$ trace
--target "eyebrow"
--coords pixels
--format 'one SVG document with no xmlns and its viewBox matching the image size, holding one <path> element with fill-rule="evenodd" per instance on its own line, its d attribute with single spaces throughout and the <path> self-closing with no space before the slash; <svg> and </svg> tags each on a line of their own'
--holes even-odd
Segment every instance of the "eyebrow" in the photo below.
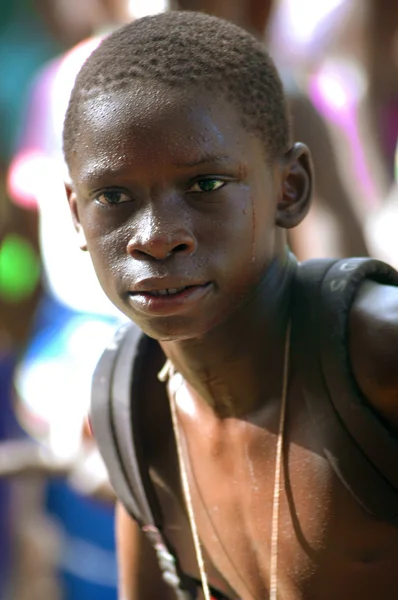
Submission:
<svg viewBox="0 0 398 600">
<path fill-rule="evenodd" d="M 205 154 L 192 159 L 180 162 L 173 162 L 173 167 L 182 170 L 195 168 L 207 164 L 222 165 L 235 164 L 236 161 L 227 155 Z M 98 164 L 92 165 L 94 166 L 88 165 L 84 170 L 80 179 L 82 185 L 91 185 L 93 181 L 98 181 L 98 179 L 105 178 L 120 173 L 116 165 L 113 169 L 110 165 L 104 168 L 98 168 Z"/>
<path fill-rule="evenodd" d="M 80 183 L 83 185 L 90 185 L 94 182 L 96 182 L 100 179 L 110 177 L 114 175 L 118 174 L 118 169 L 113 169 L 108 167 L 106 168 L 100 168 L 87 166 L 82 172 L 80 178 Z"/>
<path fill-rule="evenodd" d="M 234 163 L 235 161 L 230 157 L 226 155 L 219 155 L 207 154 L 198 157 L 192 160 L 188 160 L 181 162 L 174 162 L 173 166 L 179 169 L 192 168 L 200 166 L 204 164 L 216 163 L 220 164 L 225 163 Z"/>
</svg>

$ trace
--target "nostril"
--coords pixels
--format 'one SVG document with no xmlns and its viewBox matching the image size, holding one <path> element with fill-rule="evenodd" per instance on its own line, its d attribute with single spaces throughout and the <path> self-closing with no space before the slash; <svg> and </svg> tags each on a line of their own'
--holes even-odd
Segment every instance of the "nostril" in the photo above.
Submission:
<svg viewBox="0 0 398 600">
<path fill-rule="evenodd" d="M 128 244 L 127 250 L 129 255 L 139 260 L 151 258 L 158 260 L 163 260 L 177 254 L 188 254 L 191 249 L 191 243 L 185 243 L 175 244 L 167 240 L 155 243 L 137 244 Z"/>
<path fill-rule="evenodd" d="M 188 249 L 188 245 L 186 244 L 178 244 L 173 250 L 174 252 L 178 252 L 177 253 L 186 251 Z"/>
<path fill-rule="evenodd" d="M 138 249 L 134 249 L 129 253 L 135 258 L 140 259 L 144 258 L 148 255 L 145 251 Z"/>
</svg>

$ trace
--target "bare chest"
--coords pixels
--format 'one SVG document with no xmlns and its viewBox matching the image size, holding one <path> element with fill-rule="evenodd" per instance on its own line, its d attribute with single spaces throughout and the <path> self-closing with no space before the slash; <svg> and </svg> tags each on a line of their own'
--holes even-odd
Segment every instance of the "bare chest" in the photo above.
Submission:
<svg viewBox="0 0 398 600">
<path fill-rule="evenodd" d="M 287 417 L 281 469 L 281 489 L 277 548 L 278 558 L 278 597 L 282 600 L 316 600 L 394 598 L 398 597 L 398 529 L 376 521 L 364 512 L 335 476 L 322 452 L 322 441 L 312 426 L 303 406 L 298 401 Z M 211 583 L 232 599 L 253 600 L 267 599 L 269 595 L 273 502 L 275 478 L 278 408 L 275 402 L 258 420 L 226 422 L 218 429 L 208 422 L 198 431 L 186 420 L 183 448 L 195 516 L 206 559 L 206 567 Z M 173 499 L 166 491 L 162 500 L 168 536 L 177 549 L 183 567 L 188 573 L 199 577 L 187 518 L 182 509 L 182 496 Z M 175 489 L 170 480 L 166 486 Z"/>
</svg>

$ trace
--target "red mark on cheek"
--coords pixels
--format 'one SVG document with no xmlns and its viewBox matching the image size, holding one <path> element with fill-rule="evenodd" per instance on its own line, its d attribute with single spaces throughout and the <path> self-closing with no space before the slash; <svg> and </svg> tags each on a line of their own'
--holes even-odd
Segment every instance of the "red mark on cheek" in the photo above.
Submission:
<svg viewBox="0 0 398 600">
<path fill-rule="evenodd" d="M 240 181 L 241 180 L 243 180 L 247 178 L 248 171 L 247 164 L 242 164 L 240 165 L 239 166 L 238 173 Z"/>
</svg>

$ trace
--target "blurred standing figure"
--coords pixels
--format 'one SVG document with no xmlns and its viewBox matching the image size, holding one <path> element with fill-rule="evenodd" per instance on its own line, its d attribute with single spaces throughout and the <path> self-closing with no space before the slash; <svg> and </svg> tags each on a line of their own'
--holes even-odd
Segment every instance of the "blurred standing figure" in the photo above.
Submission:
<svg viewBox="0 0 398 600">
<path fill-rule="evenodd" d="M 381 168 L 384 176 L 383 181 L 382 199 L 386 199 L 374 219 L 366 219 L 366 229 L 372 251 L 395 266 L 398 267 L 398 247 L 396 243 L 396 230 L 398 206 L 397 182 L 397 157 L 396 150 L 398 138 L 398 4 L 387 0 L 368 0 L 368 10 L 364 38 L 367 42 L 365 49 L 364 63 L 368 74 L 368 93 L 361 115 L 364 121 L 368 120 L 375 140 L 376 153 L 380 156 Z"/>
<path fill-rule="evenodd" d="M 36 316 L 30 341 L 17 370 L 16 386 L 19 397 L 18 410 L 19 416 L 27 431 L 37 439 L 48 444 L 61 459 L 78 452 L 83 418 L 88 406 L 92 372 L 99 355 L 121 318 L 104 296 L 94 276 L 90 260 L 84 260 L 76 246 L 68 212 L 63 183 L 66 173 L 63 162 L 61 137 L 64 115 L 75 77 L 82 64 L 106 33 L 130 20 L 129 4 L 126 0 L 52 1 L 42 0 L 41 4 L 51 29 L 66 45 L 77 44 L 62 56 L 50 62 L 38 73 L 32 86 L 17 151 L 8 172 L 8 190 L 15 204 L 30 210 L 32 215 L 38 213 L 40 246 L 44 270 L 44 290 Z M 22 526 L 20 548 L 26 556 L 22 558 L 22 572 L 13 597 L 32 600 L 53 596 L 43 584 L 43 573 L 48 574 L 53 566 L 62 584 L 62 600 L 85 600 L 91 597 L 101 600 L 116 600 L 116 571 L 113 508 L 88 499 L 66 481 L 46 482 L 44 493 L 46 512 L 54 518 L 61 536 L 57 537 L 60 543 L 59 553 L 54 552 L 50 535 L 47 543 L 43 528 L 43 502 L 40 490 L 35 490 L 34 499 Z M 92 36 L 82 41 L 82 36 Z"/>
<path fill-rule="evenodd" d="M 276 29 L 272 42 L 278 55 L 282 55 L 282 61 L 300 73 L 299 82 L 301 89 L 307 94 L 327 125 L 338 161 L 338 168 L 355 216 L 371 254 L 393 264 L 398 265 L 398 252 L 389 250 L 394 247 L 390 228 L 381 228 L 381 222 L 388 223 L 388 218 L 382 215 L 389 209 L 394 172 L 394 154 L 398 131 L 398 4 L 387 0 L 328 0 L 334 6 L 333 17 L 322 24 L 309 37 L 305 14 L 310 16 L 309 9 L 320 5 L 312 0 L 306 0 L 300 3 L 300 14 L 294 0 L 281 0 Z M 331 211 L 329 196 L 324 197 L 324 207 Z M 284 29 L 285 20 L 290 20 L 289 27 Z"/>
<path fill-rule="evenodd" d="M 384 165 L 387 185 L 391 185 L 394 179 L 394 158 L 396 145 L 398 137 L 398 3 L 387 0 L 367 0 L 367 16 L 364 31 L 364 38 L 367 42 L 364 49 L 364 62 L 368 75 L 368 92 L 365 106 L 370 118 L 370 123 L 374 131 L 374 138 Z"/>
<path fill-rule="evenodd" d="M 316 150 L 313 155 L 316 176 L 315 187 L 315 201 L 308 217 L 301 225 L 291 232 L 290 243 L 296 255 L 302 260 L 310 258 L 327 256 L 331 254 L 337 256 L 366 256 L 368 252 L 360 221 L 355 212 L 346 187 L 343 182 L 336 156 L 336 150 L 331 136 L 323 116 L 314 106 L 306 92 L 301 89 L 294 73 L 285 65 L 278 65 L 290 101 L 293 123 L 294 138 L 306 143 L 310 148 Z M 197 10 L 230 20 L 245 28 L 266 41 L 269 36 L 273 13 L 277 3 L 272 0 L 238 0 L 232 3 L 227 0 L 178 0 L 178 8 L 185 10 Z"/>
<path fill-rule="evenodd" d="M 398 266 L 398 247 L 396 238 L 396 234 L 398 219 L 398 142 L 395 154 L 395 183 L 387 197 L 382 209 L 379 213 L 373 220 L 371 230 L 372 238 L 374 242 L 374 246 L 381 257 L 385 260 L 389 258 L 394 265 Z"/>
</svg>

